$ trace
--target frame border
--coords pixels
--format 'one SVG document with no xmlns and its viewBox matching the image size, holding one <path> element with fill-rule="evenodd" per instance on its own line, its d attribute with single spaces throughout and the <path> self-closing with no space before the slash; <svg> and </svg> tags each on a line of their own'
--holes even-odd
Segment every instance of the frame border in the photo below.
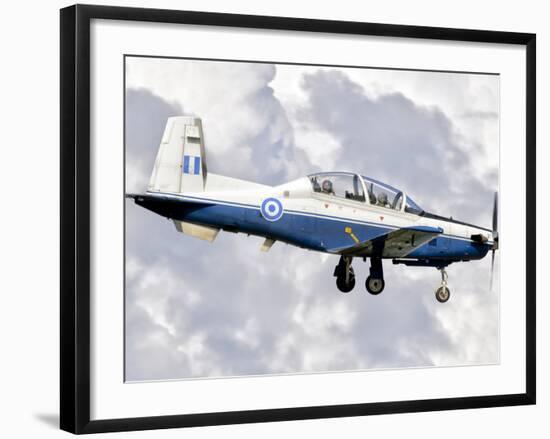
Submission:
<svg viewBox="0 0 550 439">
<path fill-rule="evenodd" d="M 522 33 L 313 19 L 106 6 L 74 5 L 60 10 L 60 289 L 60 429 L 76 434 L 281 421 L 397 413 L 434 411 L 536 404 L 536 34 Z M 484 396 L 286 408 L 96 420 L 90 420 L 90 51 L 90 23 L 92 19 L 122 20 L 295 31 L 445 40 L 522 45 L 526 47 L 526 163 L 527 170 L 526 193 L 526 393 Z"/>
</svg>

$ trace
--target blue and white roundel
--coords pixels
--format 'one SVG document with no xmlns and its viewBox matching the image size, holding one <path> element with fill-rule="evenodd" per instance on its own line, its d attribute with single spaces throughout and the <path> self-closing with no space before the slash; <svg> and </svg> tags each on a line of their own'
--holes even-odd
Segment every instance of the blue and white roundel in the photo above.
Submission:
<svg viewBox="0 0 550 439">
<path fill-rule="evenodd" d="M 271 221 L 277 221 L 282 217 L 283 213 L 283 207 L 281 203 L 278 199 L 274 198 L 266 198 L 261 205 L 261 214 L 266 220 Z"/>
</svg>

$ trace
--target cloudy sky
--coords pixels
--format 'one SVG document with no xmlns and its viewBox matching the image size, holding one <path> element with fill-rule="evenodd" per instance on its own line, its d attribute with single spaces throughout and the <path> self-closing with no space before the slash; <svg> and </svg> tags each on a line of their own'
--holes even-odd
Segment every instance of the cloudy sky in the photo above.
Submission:
<svg viewBox="0 0 550 439">
<path fill-rule="evenodd" d="M 493 290 L 489 291 L 491 259 L 451 265 L 448 270 L 452 299 L 444 305 L 437 302 L 433 294 L 441 279 L 437 269 L 394 266 L 388 261 L 384 263 L 386 287 L 380 296 L 370 296 L 363 286 L 370 265 L 359 260 L 353 262 L 358 281 L 352 293 L 344 295 L 337 291 L 332 273 L 339 258 L 276 243 L 268 254 L 259 252 L 262 239 L 221 232 L 213 244 L 179 234 L 171 222 L 126 200 L 126 207 L 126 379 L 131 381 L 389 368 L 478 365 L 499 362 L 499 307 L 498 255 Z M 359 172 L 387 182 L 406 191 L 425 209 L 490 228 L 494 190 L 498 189 L 499 138 L 499 82 L 497 76 L 355 68 L 340 68 L 126 57 L 126 192 L 145 192 L 165 123 L 168 116 L 193 115 L 203 118 L 209 172 L 275 185 L 318 171 L 342 170 Z"/>
</svg>

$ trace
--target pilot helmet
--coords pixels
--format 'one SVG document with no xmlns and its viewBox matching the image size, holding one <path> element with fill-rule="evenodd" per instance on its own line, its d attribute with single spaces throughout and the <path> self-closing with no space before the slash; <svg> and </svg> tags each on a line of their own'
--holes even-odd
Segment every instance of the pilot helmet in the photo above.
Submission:
<svg viewBox="0 0 550 439">
<path fill-rule="evenodd" d="M 322 190 L 325 192 L 333 192 L 333 185 L 331 181 L 327 179 L 322 182 Z"/>
<path fill-rule="evenodd" d="M 388 202 L 388 198 L 386 193 L 380 193 L 378 196 L 378 202 L 381 204 L 387 204 Z"/>
</svg>

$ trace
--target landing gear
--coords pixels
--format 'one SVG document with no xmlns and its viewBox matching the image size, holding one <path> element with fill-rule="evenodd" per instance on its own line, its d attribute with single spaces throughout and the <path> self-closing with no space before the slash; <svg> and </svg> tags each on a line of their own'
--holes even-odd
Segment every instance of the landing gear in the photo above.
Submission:
<svg viewBox="0 0 550 439">
<path fill-rule="evenodd" d="M 343 293 L 349 293 L 355 286 L 356 281 L 354 271 L 351 265 L 353 258 L 352 256 L 342 255 L 334 270 L 337 288 Z M 448 277 L 446 269 L 450 262 L 444 261 L 424 261 L 407 261 L 406 265 L 433 267 L 437 268 L 441 274 L 441 284 L 435 292 L 436 300 L 441 303 L 447 302 L 450 298 L 450 290 L 447 285 Z M 365 283 L 366 290 L 373 295 L 378 295 L 384 290 L 385 286 L 382 261 L 381 257 L 370 257 L 370 271 Z M 403 262 L 394 260 L 394 264 Z M 366 256 L 362 258 L 366 262 Z"/>
<path fill-rule="evenodd" d="M 354 271 L 351 265 L 353 257 L 349 256 L 341 256 L 338 264 L 334 270 L 334 275 L 336 278 L 336 284 L 338 289 L 343 293 L 349 293 L 354 287 L 356 281 Z M 367 291 L 371 294 L 376 295 L 381 293 L 386 285 L 383 277 L 382 260 L 379 258 L 371 258 L 370 274 L 367 278 L 365 284 Z"/>
<path fill-rule="evenodd" d="M 355 284 L 355 277 L 353 269 L 351 266 L 352 261 L 352 257 L 346 256 L 341 256 L 340 260 L 334 271 L 334 275 L 336 278 L 336 284 L 338 289 L 343 293 L 348 293 L 354 288 Z"/>
<path fill-rule="evenodd" d="M 383 277 L 383 273 L 382 262 L 380 258 L 371 258 L 370 274 L 367 278 L 365 284 L 366 288 L 369 293 L 373 295 L 377 295 L 381 293 L 385 286 L 385 282 Z"/>
<path fill-rule="evenodd" d="M 442 277 L 441 286 L 435 291 L 435 296 L 438 302 L 443 303 L 447 302 L 449 300 L 450 296 L 450 291 L 448 287 L 447 286 L 447 279 L 448 277 L 446 272 L 445 267 L 439 268 L 440 272 L 441 270 L 441 279 Z"/>
<path fill-rule="evenodd" d="M 365 285 L 368 292 L 373 295 L 377 295 L 381 293 L 385 287 L 385 283 L 384 279 L 380 278 L 374 278 L 368 275 Z"/>
</svg>

